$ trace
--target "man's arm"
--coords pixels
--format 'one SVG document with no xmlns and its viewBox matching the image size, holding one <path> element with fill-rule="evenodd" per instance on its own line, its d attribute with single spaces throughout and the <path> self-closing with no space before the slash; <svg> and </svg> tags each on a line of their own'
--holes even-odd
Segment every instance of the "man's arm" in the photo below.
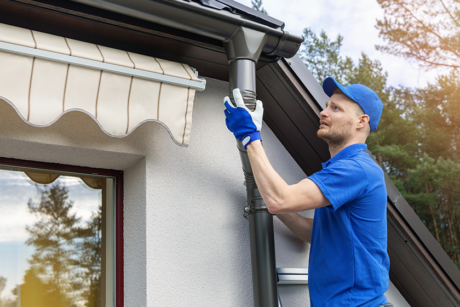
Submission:
<svg viewBox="0 0 460 307">
<path fill-rule="evenodd" d="M 313 219 L 309 218 L 305 218 L 297 213 L 290 213 L 286 214 L 278 214 L 277 216 L 297 237 L 305 242 L 311 243 L 311 240 L 313 223 Z"/>
<path fill-rule="evenodd" d="M 311 180 L 307 178 L 294 185 L 288 185 L 274 169 L 270 163 L 262 145 L 260 141 L 256 140 L 247 145 L 247 150 L 256 182 L 259 190 L 266 204 L 269 211 L 274 214 L 292 213 L 326 206 L 331 204 L 323 194 L 317 185 Z"/>
<path fill-rule="evenodd" d="M 262 101 L 256 100 L 256 107 L 254 111 L 250 111 L 245 105 L 239 89 L 235 88 L 233 92 L 234 101 L 236 105 L 232 104 L 229 97 L 224 97 L 226 124 L 228 128 L 245 147 L 247 149 L 253 172 L 257 185 L 269 211 L 274 214 L 290 213 L 295 212 L 322 207 L 330 204 L 317 185 L 311 179 L 305 179 L 294 185 L 287 185 L 270 164 L 261 143 L 260 131 L 262 124 L 263 108 Z"/>
</svg>

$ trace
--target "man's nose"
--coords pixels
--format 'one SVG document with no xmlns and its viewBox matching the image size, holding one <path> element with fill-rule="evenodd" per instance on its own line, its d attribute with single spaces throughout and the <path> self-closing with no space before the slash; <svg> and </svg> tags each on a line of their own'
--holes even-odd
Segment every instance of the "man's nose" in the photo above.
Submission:
<svg viewBox="0 0 460 307">
<path fill-rule="evenodd" d="M 321 117 L 328 117 L 328 114 L 326 110 L 328 109 L 325 109 L 321 111 L 320 114 Z"/>
</svg>

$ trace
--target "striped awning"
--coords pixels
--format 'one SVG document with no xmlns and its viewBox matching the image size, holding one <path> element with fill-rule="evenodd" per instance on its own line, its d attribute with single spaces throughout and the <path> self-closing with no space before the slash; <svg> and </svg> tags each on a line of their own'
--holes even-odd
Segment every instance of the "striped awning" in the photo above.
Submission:
<svg viewBox="0 0 460 307">
<path fill-rule="evenodd" d="M 4 24 L 0 24 L 0 98 L 10 104 L 24 121 L 33 126 L 41 127 L 50 126 L 64 114 L 71 111 L 84 112 L 93 118 L 107 135 L 114 137 L 123 137 L 129 134 L 144 122 L 153 121 L 163 125 L 177 144 L 187 146 L 190 139 L 194 95 L 196 90 L 204 90 L 205 80 L 197 77 L 195 73 L 188 65 L 164 60 L 48 34 Z"/>
</svg>

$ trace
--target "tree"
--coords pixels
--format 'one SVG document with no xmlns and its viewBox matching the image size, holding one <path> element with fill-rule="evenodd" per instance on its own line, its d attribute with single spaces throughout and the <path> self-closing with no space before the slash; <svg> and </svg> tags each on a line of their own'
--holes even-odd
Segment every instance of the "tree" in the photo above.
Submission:
<svg viewBox="0 0 460 307">
<path fill-rule="evenodd" d="M 331 76 L 338 81 L 343 84 L 347 83 L 346 76 L 350 74 L 354 67 L 354 64 L 351 58 L 347 57 L 343 58 L 340 54 L 340 49 L 343 42 L 343 38 L 340 34 L 335 41 L 331 41 L 325 32 L 323 30 L 318 37 L 310 28 L 304 28 L 304 40 L 299 55 L 305 63 L 311 72 L 320 83 L 322 83 L 326 77 Z"/>
<path fill-rule="evenodd" d="M 71 268 L 75 263 L 72 246 L 75 239 L 83 236 L 84 231 L 79 225 L 80 219 L 76 217 L 76 213 L 70 213 L 74 202 L 68 200 L 68 188 L 57 183 L 40 190 L 41 198 L 39 203 L 35 203 L 30 199 L 28 203 L 29 211 L 38 217 L 39 221 L 35 223 L 32 227 L 27 226 L 27 231 L 31 237 L 25 242 L 29 245 L 33 245 L 36 249 L 30 261 L 32 267 L 36 269 L 38 275 L 44 279 L 60 288 L 65 292 L 69 292 L 73 289 L 70 282 Z"/>
<path fill-rule="evenodd" d="M 425 68 L 447 68 L 449 72 L 439 76 L 435 81 L 424 88 L 413 90 L 410 96 L 413 103 L 408 113 L 418 129 L 416 136 L 417 141 L 416 166 L 412 165 L 407 171 L 404 180 L 405 197 L 455 263 L 460 269 L 460 230 L 456 222 L 459 218 L 460 194 L 458 187 L 460 183 L 460 93 L 460 0 L 378 0 L 385 13 L 384 20 L 377 20 L 377 29 L 388 44 L 384 46 L 377 46 L 378 50 L 413 60 Z"/>
<path fill-rule="evenodd" d="M 251 0 L 252 8 L 260 12 L 268 15 L 268 13 L 263 6 L 262 0 Z"/>
<path fill-rule="evenodd" d="M 449 159 L 439 158 L 435 159 L 425 154 L 416 168 L 409 170 L 409 179 L 406 186 L 407 190 L 413 194 L 406 193 L 405 197 L 416 209 L 419 216 L 454 262 L 458 265 L 460 264 L 460 251 L 459 246 L 460 232 L 460 228 L 457 222 L 459 218 L 460 188 L 460 164 Z M 413 195 L 417 194 L 423 196 L 416 200 Z"/>
<path fill-rule="evenodd" d="M 460 161 L 460 76 L 459 72 L 453 71 L 446 75 L 440 75 L 437 79 L 435 83 L 430 84 L 424 89 L 419 90 L 416 97 L 420 106 L 425 110 L 420 116 L 420 127 L 423 136 L 420 141 L 424 152 L 426 152 L 433 157 L 443 157 L 456 161 Z"/>
<path fill-rule="evenodd" d="M 78 291 L 88 285 L 88 277 L 97 278 L 97 266 L 100 274 L 100 239 L 101 216 L 100 211 L 92 217 L 92 221 L 87 225 L 81 225 L 81 221 L 72 210 L 74 202 L 69 200 L 68 189 L 63 185 L 56 183 L 39 190 L 41 197 L 38 203 L 29 200 L 28 205 L 30 212 L 36 215 L 39 219 L 34 225 L 26 228 L 31 237 L 25 243 L 35 246 L 36 250 L 29 261 L 34 275 L 42 281 L 50 293 L 57 295 L 78 296 Z M 98 234 L 97 239 L 93 238 Z"/>
<path fill-rule="evenodd" d="M 385 16 L 382 21 L 378 19 L 376 28 L 379 30 L 379 35 L 387 41 L 387 45 L 375 47 L 381 51 L 414 60 L 421 64 L 427 68 L 440 67 L 444 67 L 456 69 L 460 68 L 460 1 L 456 0 L 377 0 L 384 10 Z"/>
<path fill-rule="evenodd" d="M 385 46 L 376 46 L 379 50 L 400 56 L 412 59 L 426 68 L 434 68 L 438 67 L 450 68 L 450 72 L 443 75 L 438 76 L 437 80 L 423 89 L 418 89 L 413 97 L 420 109 L 418 121 L 421 137 L 420 141 L 422 150 L 434 158 L 442 157 L 460 161 L 459 148 L 460 116 L 460 73 L 458 69 L 460 65 L 460 0 L 378 0 L 385 13 L 384 19 L 376 22 L 381 35 L 389 44 Z"/>
</svg>

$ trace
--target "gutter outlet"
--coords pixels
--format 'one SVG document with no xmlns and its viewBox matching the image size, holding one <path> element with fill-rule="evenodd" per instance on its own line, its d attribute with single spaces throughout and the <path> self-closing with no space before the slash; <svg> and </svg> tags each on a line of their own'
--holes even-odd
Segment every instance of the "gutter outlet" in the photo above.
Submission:
<svg viewBox="0 0 460 307">
<path fill-rule="evenodd" d="M 243 27 L 240 27 L 231 38 L 223 42 L 229 64 L 229 83 L 230 97 L 233 101 L 233 95 L 232 90 L 235 88 L 239 88 L 246 106 L 252 111 L 255 109 L 256 93 L 255 67 L 267 39 L 267 34 Z"/>
</svg>

